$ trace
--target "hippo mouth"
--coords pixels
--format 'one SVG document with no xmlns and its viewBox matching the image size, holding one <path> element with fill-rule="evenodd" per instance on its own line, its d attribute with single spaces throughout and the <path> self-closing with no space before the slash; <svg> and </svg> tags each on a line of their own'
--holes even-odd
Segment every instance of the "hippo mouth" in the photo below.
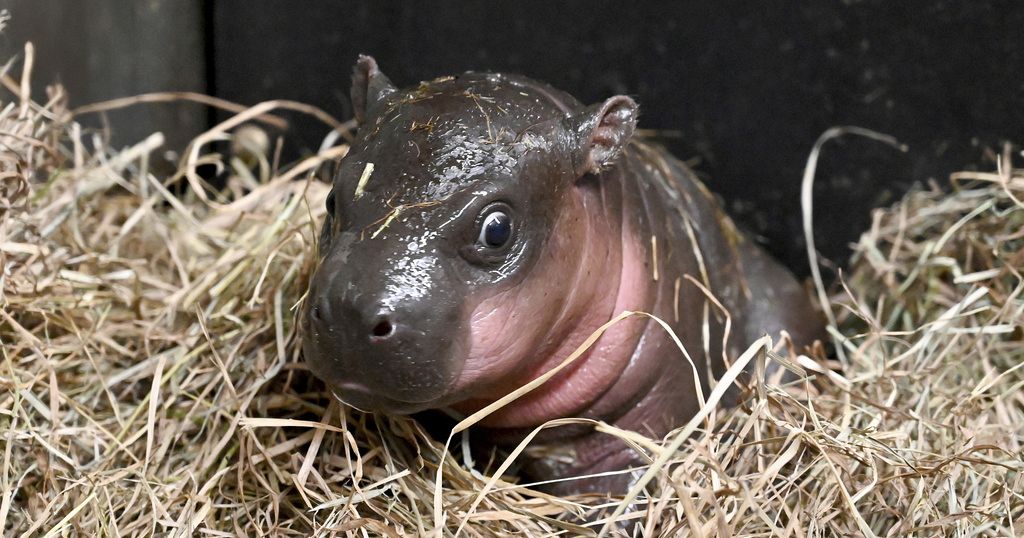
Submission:
<svg viewBox="0 0 1024 538">
<path fill-rule="evenodd" d="M 329 392 L 341 402 L 360 411 L 398 415 L 407 415 L 438 407 L 445 404 L 441 400 L 447 400 L 449 390 L 443 390 L 438 394 L 431 390 L 422 393 L 408 383 L 402 383 L 398 379 L 390 379 L 390 390 L 388 380 L 374 379 L 358 379 L 351 373 L 357 368 L 352 368 L 351 361 L 345 361 L 333 353 L 324 353 L 312 346 L 305 347 L 306 362 L 312 374 L 324 382 Z"/>
<path fill-rule="evenodd" d="M 432 401 L 420 402 L 405 401 L 388 396 L 356 382 L 343 382 L 339 384 L 328 384 L 332 394 L 341 402 L 357 410 L 365 412 L 381 413 L 393 415 L 409 415 L 437 407 L 436 403 Z"/>
</svg>

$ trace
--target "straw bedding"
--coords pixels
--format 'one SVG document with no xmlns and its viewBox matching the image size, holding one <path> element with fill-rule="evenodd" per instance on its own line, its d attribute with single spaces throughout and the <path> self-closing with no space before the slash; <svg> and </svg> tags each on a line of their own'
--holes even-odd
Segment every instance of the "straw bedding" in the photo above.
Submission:
<svg viewBox="0 0 1024 538">
<path fill-rule="evenodd" d="M 656 440 L 601 426 L 610 435 L 623 435 L 651 457 L 650 485 L 628 499 L 557 498 L 493 473 L 504 460 L 472 462 L 462 434 L 435 441 L 410 419 L 367 416 L 337 404 L 303 368 L 294 319 L 316 256 L 315 239 L 328 187 L 311 173 L 346 151 L 335 135 L 317 155 L 286 166 L 243 148 L 254 139 L 236 126 L 282 108 L 317 114 L 338 134 L 345 128 L 319 111 L 291 103 L 271 103 L 244 112 L 196 140 L 176 174 L 155 174 L 148 162 L 163 146 L 159 133 L 120 151 L 105 145 L 102 134 L 80 128 L 59 87 L 33 101 L 28 90 L 31 50 L 20 76 L 4 73 L 0 117 L 0 520 L 5 535 L 400 536 L 475 536 L 616 534 L 630 530 L 650 536 L 1024 535 L 1024 280 L 1024 175 L 1005 154 L 996 172 L 955 175 L 952 189 L 919 188 L 891 208 L 879 210 L 832 295 L 836 360 L 791 355 L 783 342 L 754 341 L 742 361 L 780 361 L 809 379 L 788 384 L 754 383 L 743 406 L 712 411 L 684 430 Z M 194 169 L 200 164 L 219 166 L 232 179 L 220 194 L 206 188 Z M 210 141 L 233 140 L 235 152 L 212 152 Z M 638 524 L 605 523 L 614 516 Z"/>
</svg>

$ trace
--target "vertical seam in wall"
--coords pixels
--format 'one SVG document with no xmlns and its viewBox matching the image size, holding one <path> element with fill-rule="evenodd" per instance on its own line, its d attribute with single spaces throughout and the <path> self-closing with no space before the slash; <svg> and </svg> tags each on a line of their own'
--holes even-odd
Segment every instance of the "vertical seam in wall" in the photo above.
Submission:
<svg viewBox="0 0 1024 538">
<path fill-rule="evenodd" d="M 216 96 L 217 90 L 216 84 L 215 39 L 215 18 L 216 13 L 215 0 L 201 0 L 202 10 L 201 14 L 203 27 L 202 38 L 202 44 L 204 64 L 205 93 L 212 96 Z M 217 123 L 217 111 L 212 107 L 206 107 L 206 127 L 211 128 Z"/>
</svg>

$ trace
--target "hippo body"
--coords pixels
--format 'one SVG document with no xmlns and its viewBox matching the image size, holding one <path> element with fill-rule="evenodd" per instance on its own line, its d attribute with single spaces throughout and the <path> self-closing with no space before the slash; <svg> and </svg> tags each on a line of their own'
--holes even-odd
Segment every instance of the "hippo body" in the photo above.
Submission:
<svg viewBox="0 0 1024 538">
<path fill-rule="evenodd" d="M 353 100 L 360 129 L 335 178 L 320 243 L 321 263 L 311 282 L 302 317 L 305 358 L 342 401 L 362 410 L 404 414 L 445 407 L 468 415 L 557 366 L 600 326 L 625 310 L 651 313 L 670 325 L 695 363 L 699 377 L 662 327 L 648 317 L 630 316 L 608 329 L 584 355 L 552 379 L 483 419 L 480 437 L 500 445 L 515 443 L 539 424 L 561 417 L 585 417 L 657 437 L 687 422 L 699 408 L 695 381 L 709 394 L 709 379 L 724 372 L 724 356 L 734 357 L 758 336 L 787 331 L 799 347 L 823 335 L 823 323 L 795 278 L 739 233 L 690 169 L 662 149 L 632 138 L 638 106 L 622 95 L 587 108 L 560 90 L 521 76 L 474 72 L 427 81 L 408 91 L 395 88 L 370 57 L 361 57 L 354 72 Z M 642 461 L 632 449 L 613 437 L 582 427 L 559 427 L 542 432 L 523 467 L 532 478 L 547 480 L 625 469 Z M 629 484 L 628 472 L 604 477 L 560 482 L 550 489 L 562 494 L 584 491 L 621 492 Z"/>
</svg>

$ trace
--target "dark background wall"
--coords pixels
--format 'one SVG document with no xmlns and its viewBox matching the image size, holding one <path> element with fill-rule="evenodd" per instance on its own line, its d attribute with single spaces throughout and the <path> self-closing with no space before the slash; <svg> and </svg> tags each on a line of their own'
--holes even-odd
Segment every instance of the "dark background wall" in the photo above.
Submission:
<svg viewBox="0 0 1024 538">
<path fill-rule="evenodd" d="M 742 225 L 759 236 L 777 256 L 801 273 L 807 273 L 799 224 L 799 179 L 810 148 L 821 132 L 834 125 L 858 125 L 894 135 L 911 148 L 905 155 L 874 142 L 850 138 L 826 147 L 820 164 L 816 201 L 817 244 L 830 259 L 845 260 L 848 246 L 868 224 L 870 208 L 889 203 L 915 181 L 939 180 L 957 169 L 994 166 L 989 156 L 1008 141 L 1024 141 L 1024 4 L 1015 1 L 873 0 L 807 0 L 756 2 L 717 0 L 625 2 L 579 1 L 455 2 L 235 0 L 132 3 L 134 13 L 146 5 L 165 10 L 156 20 L 137 17 L 114 31 L 88 31 L 105 20 L 90 9 L 69 15 L 79 3 L 54 0 L 14 0 L 14 5 L 43 6 L 64 14 L 59 23 L 59 41 L 66 56 L 47 59 L 51 68 L 67 74 L 83 56 L 98 62 L 85 71 L 126 81 L 125 64 L 142 71 L 199 72 L 206 91 L 247 105 L 275 97 L 314 103 L 345 119 L 352 114 L 347 95 L 351 65 L 360 51 L 375 55 L 383 70 L 399 85 L 471 69 L 520 72 L 550 82 L 590 103 L 619 92 L 633 95 L 642 106 L 641 128 L 667 131 L 658 140 L 694 166 Z M 311 119 L 292 117 L 292 155 L 317 147 L 325 127 Z M 12 9 L 18 39 L 58 31 Z M 124 40 L 123 33 L 160 36 L 152 50 Z M 181 89 L 195 81 L 146 75 L 166 89 Z M 104 91 L 126 94 L 142 89 L 127 83 Z M 188 114 L 204 123 L 214 118 L 193 107 Z M 72 88 L 72 95 L 90 94 L 91 82 Z M 122 3 L 91 0 L 102 12 Z M 177 42 L 196 42 L 200 44 L 176 50 Z M 115 127 L 134 134 L 133 127 L 115 123 Z M 148 121 L 141 130 L 158 128 Z M 182 121 L 182 131 L 195 127 Z"/>
<path fill-rule="evenodd" d="M 25 41 L 31 41 L 35 48 L 33 97 L 45 102 L 45 85 L 61 82 L 70 93 L 73 106 L 150 92 L 170 90 L 206 91 L 205 11 L 199 1 L 151 0 L 126 2 L 115 0 L 0 0 L 0 8 L 8 10 L 10 18 L 0 38 L 0 64 L 15 55 L 21 55 Z M 193 135 L 205 128 L 208 122 L 207 111 L 195 106 L 150 106 L 109 113 L 105 118 L 92 117 L 87 124 L 99 127 L 104 119 L 109 121 L 118 144 L 137 142 L 157 130 L 164 131 L 170 147 L 182 148 Z M 20 77 L 20 65 L 13 71 Z"/>
</svg>

